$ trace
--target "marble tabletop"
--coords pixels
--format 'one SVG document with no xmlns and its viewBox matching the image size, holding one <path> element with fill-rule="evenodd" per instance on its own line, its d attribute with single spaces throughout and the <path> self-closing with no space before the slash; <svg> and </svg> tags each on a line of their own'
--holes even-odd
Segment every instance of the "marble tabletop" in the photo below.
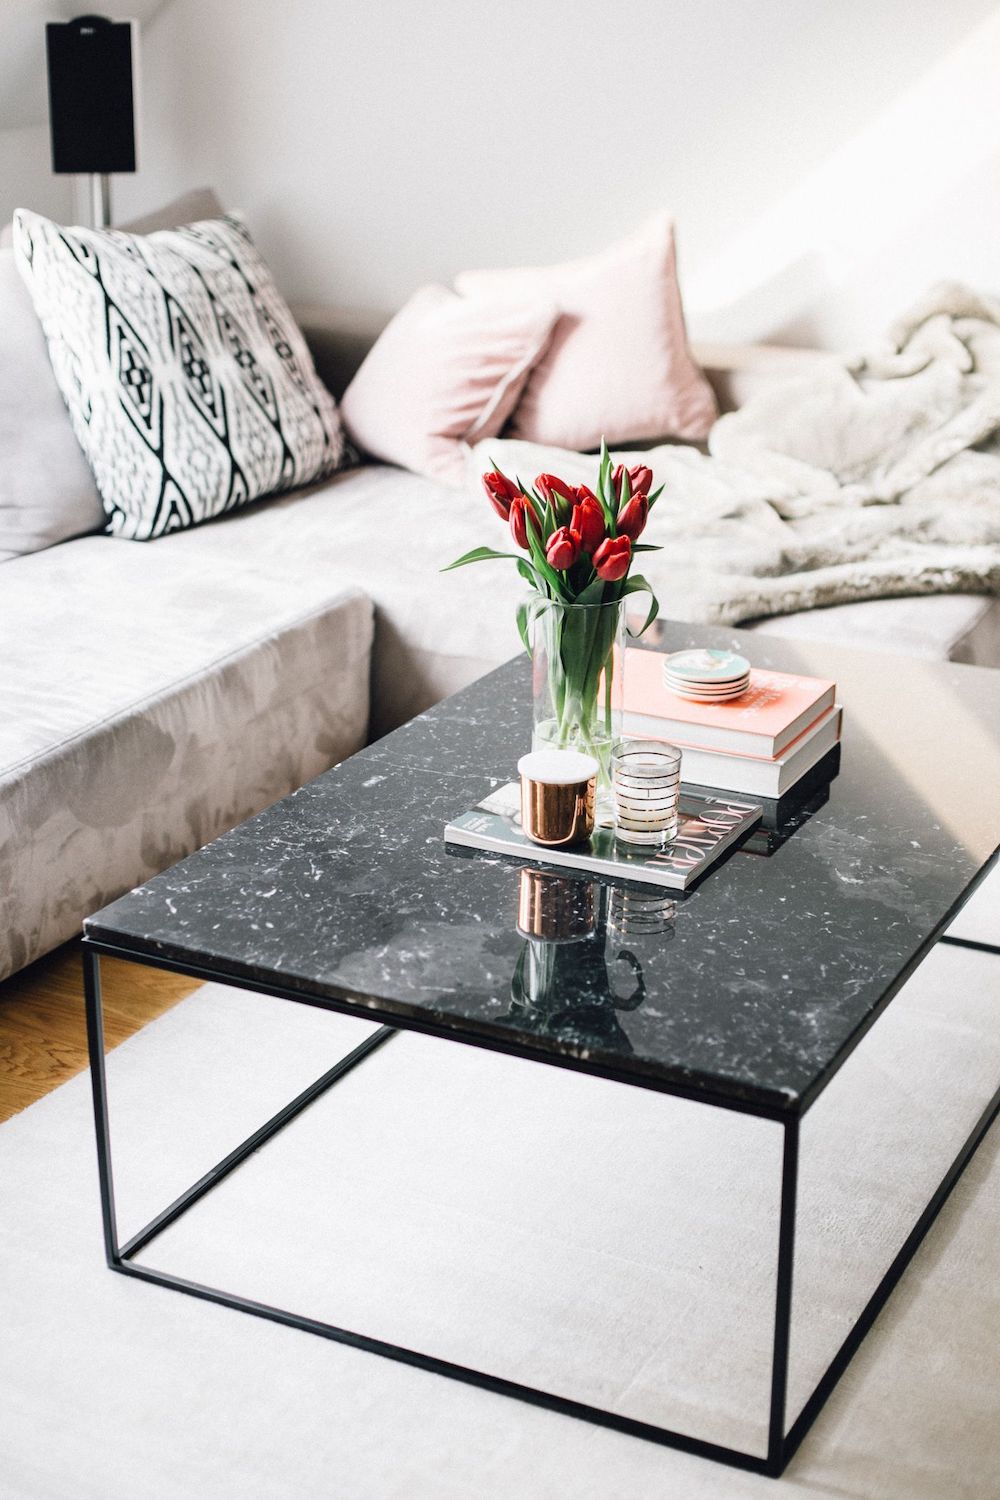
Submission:
<svg viewBox="0 0 1000 1500">
<path fill-rule="evenodd" d="M 775 1114 L 799 1114 L 814 1100 L 995 856 L 1000 842 L 1000 672 L 704 627 L 657 625 L 647 644 L 664 651 L 698 643 L 733 646 L 758 666 L 835 678 L 845 712 L 838 772 L 774 831 L 755 836 L 684 896 L 616 887 L 444 846 L 443 826 L 513 774 L 530 738 L 530 672 L 526 657 L 514 660 L 102 910 L 86 923 L 87 937 L 152 961 L 163 958 L 236 983 L 244 981 L 420 1025 L 460 1040 L 497 1044 L 531 1057 Z"/>
</svg>

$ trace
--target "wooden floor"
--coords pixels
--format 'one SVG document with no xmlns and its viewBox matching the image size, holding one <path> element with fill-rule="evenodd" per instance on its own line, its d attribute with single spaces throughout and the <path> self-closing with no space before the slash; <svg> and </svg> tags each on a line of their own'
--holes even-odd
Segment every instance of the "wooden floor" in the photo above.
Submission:
<svg viewBox="0 0 1000 1500">
<path fill-rule="evenodd" d="M 0 985 L 0 1121 L 8 1118 L 88 1066 L 80 951 L 77 941 L 65 945 Z M 106 957 L 100 964 L 106 1047 L 115 1046 L 195 989 L 199 981 Z"/>
</svg>

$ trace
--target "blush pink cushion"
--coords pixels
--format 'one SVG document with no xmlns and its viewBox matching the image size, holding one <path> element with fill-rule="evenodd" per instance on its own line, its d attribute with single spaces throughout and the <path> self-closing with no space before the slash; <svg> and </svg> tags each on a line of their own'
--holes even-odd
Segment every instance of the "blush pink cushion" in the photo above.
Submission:
<svg viewBox="0 0 1000 1500">
<path fill-rule="evenodd" d="M 442 286 L 427 286 L 416 293 L 384 330 L 350 383 L 339 406 L 344 426 L 357 445 L 372 456 L 458 486 L 464 483 L 465 445 L 499 434 L 513 411 L 532 367 L 546 348 L 559 312 L 552 303 L 536 295 L 526 300 L 459 297 Z"/>
<path fill-rule="evenodd" d="M 563 312 L 546 353 L 531 373 L 508 433 L 511 437 L 572 449 L 596 448 L 604 436 L 610 444 L 675 436 L 687 440 L 703 440 L 718 413 L 712 389 L 689 353 L 677 274 L 672 222 L 663 214 L 632 236 L 597 255 L 551 267 L 465 272 L 456 279 L 456 289 L 464 295 L 552 299 Z"/>
</svg>

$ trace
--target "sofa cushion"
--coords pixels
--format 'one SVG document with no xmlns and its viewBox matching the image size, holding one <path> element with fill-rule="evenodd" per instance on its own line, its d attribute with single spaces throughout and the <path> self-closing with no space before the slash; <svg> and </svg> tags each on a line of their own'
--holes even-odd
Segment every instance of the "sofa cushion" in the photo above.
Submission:
<svg viewBox="0 0 1000 1500">
<path fill-rule="evenodd" d="M 123 231 L 134 234 L 148 234 L 182 225 L 223 216 L 223 207 L 214 190 L 208 187 L 201 187 L 183 193 L 157 209 L 131 219 L 118 226 Z"/>
<path fill-rule="evenodd" d="M 155 549 L 91 536 L 27 557 L 6 568 L 0 598 L 0 629 L 4 666 L 4 712 L 0 717 L 0 978 L 74 934 L 89 913 L 358 749 L 367 736 L 372 605 L 360 591 L 300 560 L 297 577 L 262 566 L 260 554 L 226 564 L 219 549 L 198 547 L 204 529 L 167 538 Z"/>
<path fill-rule="evenodd" d="M 388 313 L 373 308 L 292 300 L 290 307 L 307 341 L 319 376 L 336 399 L 340 400 L 381 334 L 391 319 Z"/>
<path fill-rule="evenodd" d="M 335 404 L 316 376 L 306 344 L 243 224 L 231 217 L 135 236 L 120 232 L 63 228 L 21 209 L 15 217 L 17 256 L 48 340 L 52 366 L 116 534 L 145 539 L 198 522 L 269 493 L 289 489 L 334 470 L 345 450 Z"/>
<path fill-rule="evenodd" d="M 381 733 L 481 674 L 519 649 L 512 606 L 521 585 L 512 570 L 483 610 L 483 581 L 470 570 L 441 579 L 438 569 L 473 543 L 483 520 L 475 507 L 456 506 L 454 491 L 394 468 L 373 465 L 159 540 L 155 548 L 98 536 L 78 539 L 10 565 L 0 595 L 0 641 L 4 659 L 4 713 L 0 717 L 0 977 L 78 931 L 83 916 L 360 746 L 368 723 L 372 599 L 378 614 L 379 671 L 371 695 L 380 708 L 372 730 Z M 393 536 L 392 547 L 372 548 L 372 535 Z"/>
<path fill-rule="evenodd" d="M 934 595 L 880 599 L 844 604 L 768 618 L 741 627 L 774 636 L 824 641 L 834 644 L 936 660 L 947 660 L 1000 668 L 1000 600 L 988 596 L 961 594 Z"/>
<path fill-rule="evenodd" d="M 705 438 L 716 415 L 715 396 L 688 349 L 676 264 L 673 227 L 667 215 L 660 215 L 637 233 L 600 254 L 556 266 L 468 272 L 456 278 L 456 288 L 465 295 L 550 299 L 563 313 L 548 350 L 532 372 L 511 424 L 511 437 L 580 451 L 598 447 L 603 436 L 611 445 L 670 436 L 695 441 Z"/>
<path fill-rule="evenodd" d="M 546 348 L 558 313 L 553 303 L 533 298 L 520 303 L 486 298 L 462 298 L 440 286 L 426 286 L 415 294 L 381 334 L 343 396 L 341 410 L 348 434 L 367 454 L 461 487 L 465 474 L 465 445 L 499 435 L 515 407 L 531 371 Z"/>
<path fill-rule="evenodd" d="M 204 187 L 190 190 L 178 196 L 160 208 L 125 222 L 117 227 L 129 233 L 149 233 L 202 219 L 220 217 L 223 212 L 222 205 L 212 188 Z M 5 223 L 0 231 L 0 247 L 11 247 L 13 243 L 13 223 Z"/>
<path fill-rule="evenodd" d="M 105 516 L 94 479 L 73 432 L 50 363 L 44 337 L 28 291 L 17 271 L 13 249 L 0 249 L 0 562 L 39 550 L 71 537 L 102 528 Z"/>
<path fill-rule="evenodd" d="M 96 483 L 75 436 L 50 363 L 45 338 L 29 292 L 17 270 L 12 248 L 0 248 L 0 562 L 104 527 L 105 517 Z M 221 215 L 221 206 L 213 191 L 204 187 L 184 194 L 159 210 L 122 226 L 132 233 L 147 233 L 196 219 Z M 12 245 L 11 226 L 5 225 L 0 238 L 0 247 Z"/>
</svg>

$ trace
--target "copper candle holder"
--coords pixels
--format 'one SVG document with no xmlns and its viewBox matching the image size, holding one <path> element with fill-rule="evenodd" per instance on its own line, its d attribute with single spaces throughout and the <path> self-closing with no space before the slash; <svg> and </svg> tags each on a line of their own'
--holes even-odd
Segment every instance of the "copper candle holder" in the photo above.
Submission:
<svg viewBox="0 0 1000 1500">
<path fill-rule="evenodd" d="M 594 829 L 598 763 L 592 757 L 573 751 L 547 750 L 524 755 L 518 763 L 521 789 L 521 824 L 526 837 L 545 847 L 561 847 L 588 840 Z"/>
</svg>

